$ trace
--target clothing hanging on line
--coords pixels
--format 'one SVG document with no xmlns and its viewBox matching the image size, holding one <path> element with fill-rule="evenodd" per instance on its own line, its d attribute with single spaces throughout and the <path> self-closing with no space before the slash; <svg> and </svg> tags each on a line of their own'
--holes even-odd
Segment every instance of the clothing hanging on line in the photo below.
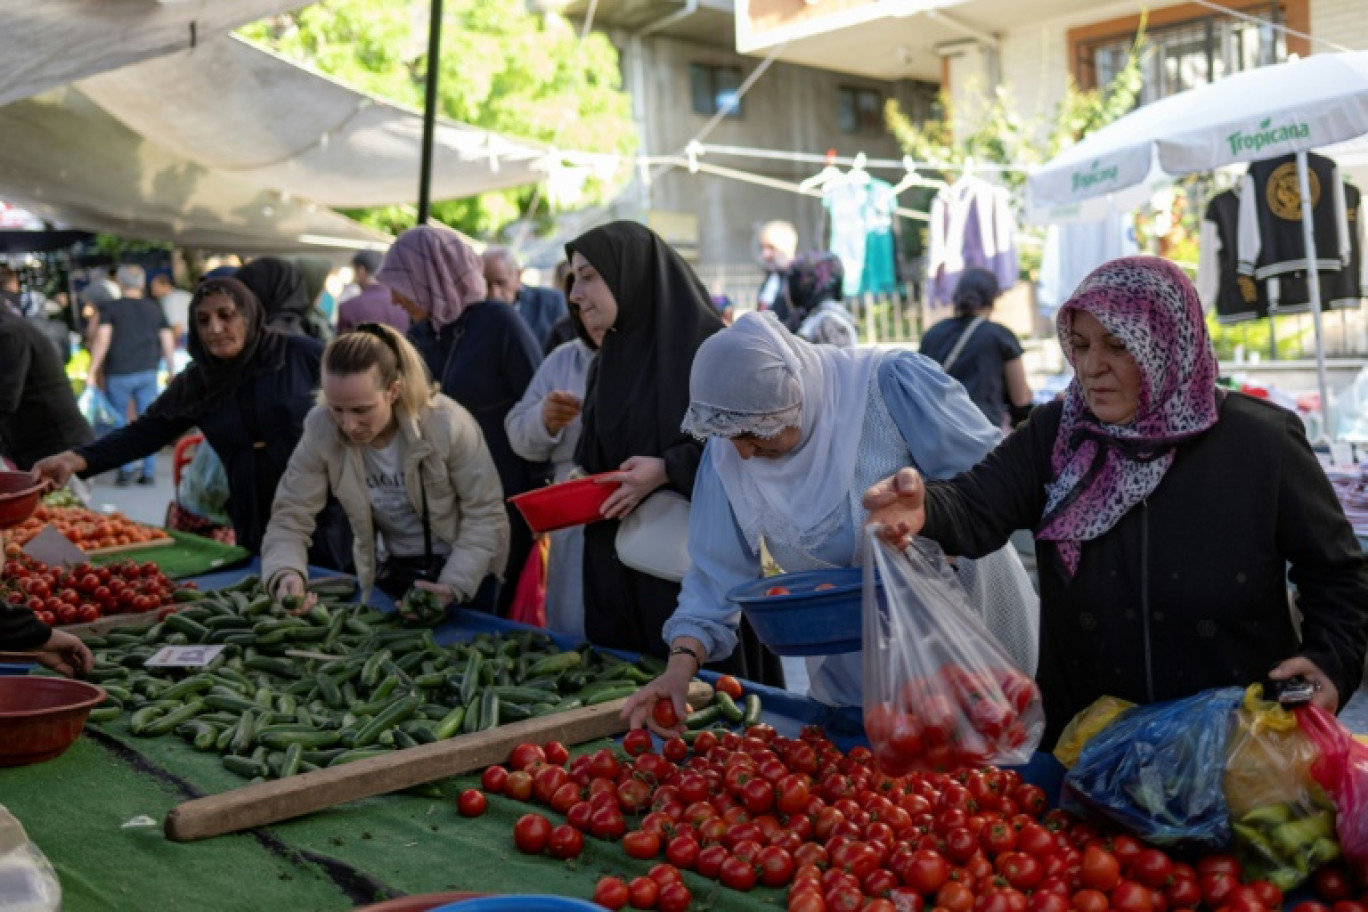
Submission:
<svg viewBox="0 0 1368 912">
<path fill-rule="evenodd" d="M 1058 308 L 1070 298 L 1084 278 L 1100 265 L 1111 260 L 1136 254 L 1138 250 L 1133 217 L 1128 213 L 1113 212 L 1102 219 L 1052 224 L 1047 229 L 1042 256 L 1038 292 L 1039 310 L 1042 316 L 1052 319 Z"/>
<path fill-rule="evenodd" d="M 994 273 L 1002 289 L 1010 288 L 1018 278 L 1018 263 L 1014 240 L 1015 224 L 1007 191 L 975 176 L 966 176 L 940 191 L 932 202 L 927 270 L 928 282 L 928 304 L 931 308 L 951 306 L 954 287 L 965 269 L 973 267 L 985 268 Z"/>
<path fill-rule="evenodd" d="M 1311 310 L 1295 157 L 1290 155 L 1252 164 L 1237 187 L 1216 195 L 1207 207 L 1200 237 L 1197 289 L 1204 306 L 1215 310 L 1219 323 L 1231 323 L 1271 316 L 1305 313 Z M 1368 266 L 1363 255 L 1368 243 L 1358 189 L 1341 181 L 1334 161 L 1312 153 L 1308 160 L 1322 309 L 1357 309 L 1368 290 Z"/>
<path fill-rule="evenodd" d="M 1297 271 L 1305 266 L 1306 249 L 1302 226 L 1301 198 L 1295 155 L 1288 155 L 1251 163 L 1241 183 L 1238 248 L 1240 273 L 1260 279 Z M 1317 270 L 1333 272 L 1349 265 L 1350 245 L 1345 196 L 1337 164 L 1329 159 L 1311 152 L 1307 157 L 1313 228 L 1317 250 Z"/>
<path fill-rule="evenodd" d="M 892 185 L 858 169 L 827 185 L 822 201 L 830 224 L 829 250 L 840 258 L 845 272 L 843 293 L 847 298 L 866 293 L 887 293 L 897 290 L 896 246 L 894 235 L 894 219 L 896 199 L 892 192 Z"/>
</svg>

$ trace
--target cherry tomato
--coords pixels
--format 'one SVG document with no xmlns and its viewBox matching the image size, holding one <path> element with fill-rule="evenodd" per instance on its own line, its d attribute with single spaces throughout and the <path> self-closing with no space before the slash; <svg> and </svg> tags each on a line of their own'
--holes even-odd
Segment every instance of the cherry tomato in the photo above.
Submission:
<svg viewBox="0 0 1368 912">
<path fill-rule="evenodd" d="M 655 909 L 661 887 L 649 876 L 641 876 L 633 879 L 628 886 L 630 905 L 636 909 Z"/>
<path fill-rule="evenodd" d="M 774 586 L 765 590 L 765 596 L 769 597 L 776 596 L 785 596 L 791 594 L 788 588 L 781 586 Z"/>
<path fill-rule="evenodd" d="M 733 855 L 726 858 L 721 865 L 719 878 L 722 884 L 728 888 L 744 892 L 752 889 L 756 882 L 756 872 L 754 866 L 749 861 Z"/>
<path fill-rule="evenodd" d="M 1088 845 L 1084 853 L 1079 872 L 1079 878 L 1086 888 L 1103 892 L 1109 892 L 1120 882 L 1121 864 L 1115 856 L 1098 845 Z"/>
<path fill-rule="evenodd" d="M 633 729 L 623 736 L 623 749 L 630 757 L 636 757 L 648 753 L 652 750 L 654 742 L 651 733 L 645 729 Z"/>
<path fill-rule="evenodd" d="M 82 623 L 90 623 L 96 620 L 100 617 L 100 612 L 98 607 L 90 603 L 86 603 L 81 605 L 77 612 L 78 616 L 78 621 Z"/>
<path fill-rule="evenodd" d="M 569 752 L 565 745 L 558 741 L 553 741 L 546 744 L 543 749 L 547 762 L 559 766 L 564 766 L 569 760 Z"/>
<path fill-rule="evenodd" d="M 548 852 L 554 858 L 561 860 L 571 859 L 579 856 L 583 849 L 583 834 L 569 823 L 555 826 L 550 832 L 547 845 Z"/>
<path fill-rule="evenodd" d="M 485 795 L 477 789 L 466 789 L 459 794 L 457 805 L 460 814 L 465 817 L 477 817 L 483 814 L 487 807 L 487 801 Z"/>
<path fill-rule="evenodd" d="M 657 897 L 656 908 L 661 912 L 683 912 L 689 908 L 692 896 L 687 886 L 681 881 L 675 881 L 661 886 Z"/>
<path fill-rule="evenodd" d="M 637 859 L 651 859 L 660 853 L 661 839 L 658 833 L 642 830 L 637 830 L 625 834 L 622 839 L 622 846 L 628 856 Z"/>
<path fill-rule="evenodd" d="M 730 675 L 722 675 L 717 680 L 714 686 L 718 692 L 725 693 L 734 700 L 742 697 L 742 688 L 738 679 Z"/>
<path fill-rule="evenodd" d="M 672 729 L 678 725 L 679 721 L 672 700 L 665 698 L 656 701 L 652 711 L 652 716 L 657 725 L 665 729 Z"/>
<path fill-rule="evenodd" d="M 514 747 L 509 758 L 509 765 L 514 772 L 524 770 L 537 763 L 547 762 L 547 755 L 541 746 L 530 743 L 521 743 Z"/>
<path fill-rule="evenodd" d="M 607 909 L 616 910 L 624 908 L 629 900 L 629 886 L 619 878 L 609 876 L 601 878 L 596 885 L 592 898 L 593 902 Z"/>
<path fill-rule="evenodd" d="M 532 793 L 533 781 L 532 776 L 524 770 L 519 770 L 508 774 L 504 784 L 503 794 L 511 799 L 519 801 L 526 801 L 530 799 Z"/>
<path fill-rule="evenodd" d="M 552 828 L 548 819 L 539 814 L 530 813 L 524 815 L 517 820 L 514 826 L 514 839 L 518 849 L 525 854 L 537 854 L 546 849 Z"/>
<path fill-rule="evenodd" d="M 481 777 L 481 786 L 486 792 L 494 794 L 502 794 L 510 774 L 505 767 L 496 765 L 486 768 Z"/>
<path fill-rule="evenodd" d="M 1352 893 L 1352 884 L 1345 868 L 1338 865 L 1323 867 L 1312 876 L 1312 888 L 1315 895 L 1323 901 L 1330 904 L 1349 899 Z"/>
</svg>

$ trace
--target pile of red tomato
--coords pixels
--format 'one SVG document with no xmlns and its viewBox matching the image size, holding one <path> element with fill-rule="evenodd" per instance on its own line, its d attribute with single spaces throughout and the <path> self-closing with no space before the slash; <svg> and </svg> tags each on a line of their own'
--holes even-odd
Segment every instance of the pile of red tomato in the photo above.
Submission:
<svg viewBox="0 0 1368 912">
<path fill-rule="evenodd" d="M 458 801 L 461 814 L 474 817 L 486 810 L 486 792 L 546 806 L 566 820 L 558 824 L 534 810 L 519 817 L 513 833 L 520 851 L 571 860 L 580 854 L 586 837 L 619 842 L 629 857 L 658 861 L 646 875 L 628 879 L 607 876 L 597 883 L 592 899 L 604 907 L 684 911 L 693 898 L 681 872 L 690 871 L 742 892 L 759 885 L 785 889 L 789 912 L 1179 912 L 1201 907 L 1218 912 L 1276 912 L 1284 897 L 1268 882 L 1241 883 L 1239 863 L 1231 856 L 1211 856 L 1190 867 L 1126 835 L 1108 835 L 1060 810 L 1046 811 L 1046 794 L 1013 771 L 989 768 L 892 777 L 878 770 L 871 751 L 860 746 L 844 754 L 813 726 L 794 739 L 778 736 L 771 727 L 757 724 L 742 734 L 701 732 L 691 747 L 673 738 L 656 754 L 648 734 L 633 731 L 624 740 L 625 758 L 607 747 L 571 760 L 562 744 L 520 744 L 507 764 L 485 770 L 481 790 L 467 790 Z M 1317 874 L 1316 889 L 1327 904 L 1303 903 L 1292 912 L 1368 912 L 1368 893 L 1355 901 L 1344 869 L 1328 868 Z"/>
<path fill-rule="evenodd" d="M 3 577 L 0 581 L 0 598 L 12 605 L 26 607 L 48 626 L 88 623 L 106 615 L 152 611 L 173 603 L 177 588 L 193 588 L 193 584 L 178 585 L 167 578 L 154 563 L 127 561 L 101 568 L 83 563 L 67 569 L 47 565 L 23 555 L 5 560 Z"/>
<path fill-rule="evenodd" d="M 864 724 L 879 768 L 889 775 L 905 775 L 915 771 L 943 772 L 963 767 L 978 767 L 1003 760 L 1026 746 L 1034 728 L 1044 726 L 1039 689 L 1031 678 L 1015 668 L 994 669 L 981 676 L 947 663 L 935 679 L 920 678 L 904 682 L 896 699 L 869 704 L 864 711 Z"/>
</svg>

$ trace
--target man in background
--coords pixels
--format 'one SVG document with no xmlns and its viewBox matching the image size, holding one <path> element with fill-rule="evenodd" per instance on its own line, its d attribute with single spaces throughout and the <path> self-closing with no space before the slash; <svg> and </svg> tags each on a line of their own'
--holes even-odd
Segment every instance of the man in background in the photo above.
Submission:
<svg viewBox="0 0 1368 912">
<path fill-rule="evenodd" d="M 787 282 L 787 272 L 796 254 L 797 246 L 797 231 L 788 221 L 776 220 L 765 223 L 760 229 L 757 236 L 761 259 L 766 275 L 757 298 L 757 310 L 771 310 L 791 331 L 796 330 L 799 320 L 788 305 Z"/>
<path fill-rule="evenodd" d="M 164 272 L 158 272 L 151 277 L 151 294 L 160 304 L 177 346 L 183 348 L 186 343 L 189 320 L 189 309 L 192 298 L 191 293 L 175 287 L 171 275 Z"/>
<path fill-rule="evenodd" d="M 142 416 L 158 394 L 157 365 L 164 358 L 169 378 L 174 375 L 175 341 L 160 304 L 144 295 L 145 273 L 141 266 L 126 264 L 118 268 L 116 277 L 123 297 L 108 303 L 101 311 L 91 347 L 89 376 L 106 394 L 120 418 L 127 418 L 130 402 L 136 407 L 136 415 Z M 155 485 L 155 453 L 143 459 L 138 484 Z M 137 463 L 120 468 L 115 484 L 125 486 L 132 482 Z"/>
<path fill-rule="evenodd" d="M 360 289 L 359 293 L 345 300 L 339 305 L 337 333 L 343 333 L 353 330 L 361 323 L 372 322 L 388 325 L 402 333 L 407 333 L 411 322 L 410 314 L 402 307 L 394 302 L 390 289 L 374 279 L 384 258 L 381 253 L 370 250 L 356 252 L 351 261 L 355 283 Z"/>
<path fill-rule="evenodd" d="M 530 328 L 539 346 L 545 346 L 553 326 L 569 312 L 563 292 L 550 288 L 524 286 L 521 281 L 521 267 L 509 249 L 500 247 L 487 248 L 483 255 L 484 274 L 488 288 L 488 299 L 512 305 Z"/>
</svg>

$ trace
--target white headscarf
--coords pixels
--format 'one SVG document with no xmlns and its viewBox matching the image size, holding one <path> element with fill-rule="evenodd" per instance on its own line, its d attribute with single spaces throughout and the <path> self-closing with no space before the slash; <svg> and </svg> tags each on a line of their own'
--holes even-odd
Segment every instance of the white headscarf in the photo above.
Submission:
<svg viewBox="0 0 1368 912">
<path fill-rule="evenodd" d="M 707 339 L 699 348 L 691 369 L 690 404 L 682 429 L 693 436 L 731 438 L 743 432 L 770 439 L 787 427 L 801 426 L 799 446 L 779 459 L 752 458 L 746 461 L 727 440 L 715 440 L 707 451 L 747 541 L 756 548 L 761 537 L 810 551 L 828 539 L 844 520 L 855 472 L 870 383 L 882 355 L 878 351 L 814 346 L 788 332 L 771 312 L 744 314 L 733 326 Z"/>
</svg>

